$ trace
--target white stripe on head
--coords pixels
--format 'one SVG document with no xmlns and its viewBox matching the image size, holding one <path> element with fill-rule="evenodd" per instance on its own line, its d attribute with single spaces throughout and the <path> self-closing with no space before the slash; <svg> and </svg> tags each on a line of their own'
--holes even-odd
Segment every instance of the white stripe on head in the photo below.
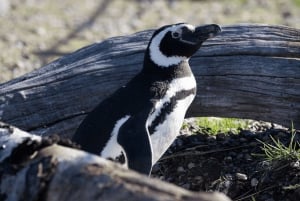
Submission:
<svg viewBox="0 0 300 201">
<path fill-rule="evenodd" d="M 166 33 L 170 31 L 172 32 L 178 29 L 178 28 L 185 27 L 190 28 L 188 29 L 193 30 L 196 28 L 192 25 L 188 24 L 181 24 L 179 25 L 174 25 L 163 30 L 155 36 L 154 37 L 151 41 L 149 48 L 150 56 L 152 61 L 156 64 L 162 67 L 167 67 L 178 64 L 182 61 L 187 60 L 188 60 L 188 58 L 183 56 L 171 56 L 169 57 L 163 54 L 160 50 L 160 45 L 161 41 L 164 37 Z"/>
</svg>

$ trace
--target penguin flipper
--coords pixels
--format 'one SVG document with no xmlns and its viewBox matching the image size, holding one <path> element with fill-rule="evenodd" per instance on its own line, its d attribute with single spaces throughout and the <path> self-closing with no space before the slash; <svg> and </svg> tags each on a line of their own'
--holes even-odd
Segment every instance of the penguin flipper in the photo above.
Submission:
<svg viewBox="0 0 300 201">
<path fill-rule="evenodd" d="M 139 172 L 145 174 L 149 175 L 151 171 L 152 167 L 152 149 L 150 140 L 150 136 L 148 131 L 147 124 L 148 112 L 142 112 L 137 115 L 131 116 L 122 126 L 119 131 L 119 134 L 117 139 L 118 143 L 122 146 L 126 154 L 127 159 L 129 168 Z"/>
</svg>

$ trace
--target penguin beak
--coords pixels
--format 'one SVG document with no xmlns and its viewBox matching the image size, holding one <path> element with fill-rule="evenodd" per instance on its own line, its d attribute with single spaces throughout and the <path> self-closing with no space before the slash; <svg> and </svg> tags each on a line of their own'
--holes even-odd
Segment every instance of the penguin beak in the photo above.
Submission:
<svg viewBox="0 0 300 201">
<path fill-rule="evenodd" d="M 222 31 L 220 26 L 216 24 L 212 24 L 208 25 L 200 26 L 196 27 L 194 34 L 198 39 L 202 42 L 210 38 L 214 37 L 220 33 Z"/>
<path fill-rule="evenodd" d="M 205 25 L 196 27 L 194 32 L 193 32 L 189 34 L 183 34 L 182 39 L 182 41 L 193 45 L 200 45 L 206 40 L 210 38 L 214 37 L 219 34 L 222 30 L 220 26 L 216 24 L 211 24 L 209 25 Z"/>
</svg>

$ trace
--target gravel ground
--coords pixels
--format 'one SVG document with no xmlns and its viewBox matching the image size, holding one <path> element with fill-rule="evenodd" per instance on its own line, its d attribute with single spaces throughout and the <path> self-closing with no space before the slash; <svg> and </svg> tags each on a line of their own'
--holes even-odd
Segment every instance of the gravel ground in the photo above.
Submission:
<svg viewBox="0 0 300 201">
<path fill-rule="evenodd" d="M 154 167 L 152 172 L 152 176 L 193 191 L 219 191 L 225 193 L 234 200 L 257 201 L 300 201 L 300 161 L 295 159 L 291 160 L 281 160 L 274 162 L 267 161 L 261 154 L 263 154 L 262 145 L 258 140 L 274 145 L 270 136 L 280 141 L 287 146 L 290 142 L 292 133 L 288 130 L 279 126 L 268 123 L 256 122 L 249 130 L 241 130 L 239 134 L 224 133 L 220 133 L 215 136 L 204 134 L 202 129 L 193 123 L 189 123 L 187 128 L 182 131 L 182 135 L 177 139 L 161 159 Z M 294 142 L 298 142 L 297 149 L 299 149 L 300 137 L 300 132 L 295 135 Z"/>
</svg>

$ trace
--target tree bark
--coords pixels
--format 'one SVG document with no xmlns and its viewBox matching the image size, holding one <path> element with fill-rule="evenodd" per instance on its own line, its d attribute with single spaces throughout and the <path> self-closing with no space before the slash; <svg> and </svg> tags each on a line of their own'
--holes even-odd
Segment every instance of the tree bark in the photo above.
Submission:
<svg viewBox="0 0 300 201">
<path fill-rule="evenodd" d="M 115 201 L 120 200 L 141 201 L 210 201 L 230 201 L 227 197 L 220 193 L 193 193 L 172 185 L 155 179 L 151 179 L 147 177 L 126 169 L 117 164 L 94 155 L 81 151 L 59 145 L 51 140 L 32 135 L 18 129 L 1 123 L 0 128 L 0 200 L 7 201 L 16 201 L 20 200 L 33 201 L 39 200 L 50 201 L 56 201 L 60 200 L 69 201 L 96 200 Z"/>
<path fill-rule="evenodd" d="M 233 117 L 268 121 L 288 126 L 293 122 L 295 127 L 300 129 L 300 30 L 282 26 L 254 25 L 248 24 L 223 27 L 223 32 L 215 38 L 208 40 L 190 61 L 191 66 L 197 80 L 198 88 L 197 95 L 187 114 L 188 117 L 205 116 Z M 70 137 L 86 114 L 90 111 L 100 102 L 125 83 L 141 70 L 145 48 L 153 31 L 149 30 L 127 36 L 111 38 L 84 48 L 61 58 L 33 72 L 0 85 L 0 120 L 11 124 L 30 132 L 42 135 L 49 135 L 55 133 Z"/>
</svg>

